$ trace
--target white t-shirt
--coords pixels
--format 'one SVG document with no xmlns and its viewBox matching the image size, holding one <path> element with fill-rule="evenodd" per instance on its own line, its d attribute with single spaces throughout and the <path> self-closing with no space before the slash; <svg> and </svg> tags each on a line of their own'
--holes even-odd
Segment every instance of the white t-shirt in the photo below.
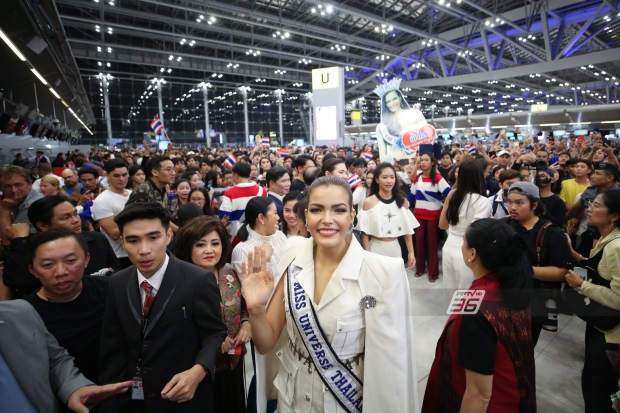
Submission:
<svg viewBox="0 0 620 413">
<path fill-rule="evenodd" d="M 487 198 L 478 194 L 467 193 L 464 198 L 459 208 L 459 223 L 455 226 L 449 225 L 449 234 L 459 237 L 463 237 L 468 226 L 473 222 L 479 219 L 489 218 L 492 213 L 492 207 Z M 498 205 L 498 209 L 502 208 Z"/>
<path fill-rule="evenodd" d="M 127 190 L 127 195 L 123 196 L 115 193 L 109 190 L 106 190 L 99 195 L 93 202 L 91 209 L 92 216 L 94 220 L 99 220 L 117 215 L 122 212 L 129 197 L 132 191 Z M 117 258 L 121 258 L 129 256 L 123 247 L 120 239 L 116 240 L 112 239 L 101 226 L 100 230 L 108 240 Z"/>
</svg>

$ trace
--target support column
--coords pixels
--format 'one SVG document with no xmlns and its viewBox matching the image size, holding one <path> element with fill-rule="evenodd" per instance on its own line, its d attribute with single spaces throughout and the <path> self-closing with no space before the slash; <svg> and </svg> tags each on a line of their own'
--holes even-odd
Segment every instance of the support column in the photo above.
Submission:
<svg viewBox="0 0 620 413">
<path fill-rule="evenodd" d="M 163 110 L 162 97 L 162 86 L 161 86 L 164 81 L 164 79 L 156 79 L 157 87 L 158 98 L 159 118 L 161 123 L 164 127 L 164 131 L 165 131 L 164 120 Z"/>
<path fill-rule="evenodd" d="M 312 146 L 316 145 L 315 144 L 314 129 L 314 111 L 312 94 L 313 93 L 309 92 L 305 94 L 308 104 L 309 126 L 309 141 Z"/>
<path fill-rule="evenodd" d="M 284 146 L 283 125 L 282 105 L 283 101 L 283 96 L 286 92 L 282 89 L 278 89 L 273 93 L 275 93 L 278 99 L 279 119 L 279 128 L 280 146 L 282 147 Z"/>
<path fill-rule="evenodd" d="M 110 115 L 110 110 L 108 90 L 108 80 L 107 76 L 102 76 L 102 86 L 104 97 L 104 101 L 106 117 L 106 122 L 108 137 L 108 143 L 109 149 L 113 148 L 114 146 L 112 132 L 111 120 Z"/>
<path fill-rule="evenodd" d="M 248 108 L 247 95 L 251 88 L 247 86 L 242 86 L 237 89 L 242 93 L 243 98 L 244 108 L 244 112 L 245 134 L 245 139 L 246 147 L 249 146 L 249 125 Z"/>
<path fill-rule="evenodd" d="M 212 86 L 210 83 L 202 82 L 203 90 L 204 107 L 205 115 L 205 134 L 206 144 L 208 148 L 211 148 L 212 143 L 210 133 L 209 115 L 209 111 L 208 104 L 209 106 L 208 92 L 208 88 Z"/>
</svg>

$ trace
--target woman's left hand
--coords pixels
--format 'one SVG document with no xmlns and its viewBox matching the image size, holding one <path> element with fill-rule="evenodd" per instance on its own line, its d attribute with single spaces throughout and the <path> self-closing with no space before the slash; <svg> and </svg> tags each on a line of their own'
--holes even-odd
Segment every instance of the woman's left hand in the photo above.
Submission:
<svg viewBox="0 0 620 413">
<path fill-rule="evenodd" d="M 234 343 L 235 347 L 239 345 L 245 345 L 245 343 L 249 342 L 251 338 L 251 327 L 249 322 L 243 322 L 241 325 L 239 332 L 236 337 L 235 336 Z"/>
<path fill-rule="evenodd" d="M 416 263 L 415 254 L 413 251 L 409 253 L 408 254 L 408 264 L 409 264 L 407 268 L 409 270 L 414 268 Z"/>
<path fill-rule="evenodd" d="M 584 281 L 580 276 L 573 271 L 572 270 L 568 270 L 568 272 L 565 277 L 567 282 L 570 287 L 575 288 L 581 287 Z"/>
</svg>

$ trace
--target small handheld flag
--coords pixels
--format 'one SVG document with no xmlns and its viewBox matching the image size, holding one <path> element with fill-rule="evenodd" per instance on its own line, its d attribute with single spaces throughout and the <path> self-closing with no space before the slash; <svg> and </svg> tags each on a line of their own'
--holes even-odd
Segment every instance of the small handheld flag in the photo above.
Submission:
<svg viewBox="0 0 620 413">
<path fill-rule="evenodd" d="M 351 188 L 352 189 L 356 188 L 360 183 L 361 185 L 361 180 L 359 176 L 356 174 L 351 174 L 353 175 L 349 176 L 347 180 Z"/>
<path fill-rule="evenodd" d="M 277 151 L 278 155 L 282 158 L 284 158 L 290 156 L 288 149 L 284 148 L 278 148 Z"/>
<path fill-rule="evenodd" d="M 158 117 L 154 117 L 156 118 L 150 123 L 150 125 L 155 134 L 159 134 L 163 131 L 164 127 L 159 118 Z"/>
<path fill-rule="evenodd" d="M 236 163 L 237 162 L 237 158 L 232 154 L 230 154 L 223 163 L 223 165 L 227 167 L 228 169 L 232 169 L 232 168 Z"/>
<path fill-rule="evenodd" d="M 268 137 L 262 137 L 261 142 L 263 147 L 270 147 L 270 138 Z"/>
<path fill-rule="evenodd" d="M 476 153 L 476 149 L 475 145 L 466 145 L 466 148 L 469 154 L 474 154 Z"/>
<path fill-rule="evenodd" d="M 373 157 L 373 156 L 372 152 L 367 152 L 369 151 L 362 153 L 362 157 L 367 161 L 370 161 Z"/>
</svg>

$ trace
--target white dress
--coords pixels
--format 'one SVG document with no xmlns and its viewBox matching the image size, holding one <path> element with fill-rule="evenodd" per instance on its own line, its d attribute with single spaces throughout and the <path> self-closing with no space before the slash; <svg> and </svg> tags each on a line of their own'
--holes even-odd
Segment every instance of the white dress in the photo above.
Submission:
<svg viewBox="0 0 620 413">
<path fill-rule="evenodd" d="M 469 225 L 476 220 L 490 217 L 492 212 L 491 205 L 486 197 L 478 194 L 467 193 L 465 196 L 459 208 L 459 223 L 455 226 L 450 225 L 448 232 L 448 236 L 443 247 L 443 284 L 449 297 L 444 297 L 449 300 L 453 293 L 452 289 L 469 289 L 474 279 L 473 272 L 466 265 L 463 259 L 462 252 L 463 238 Z"/>
<path fill-rule="evenodd" d="M 330 280 L 318 305 L 314 304 L 314 267 L 313 256 L 314 240 L 299 238 L 290 238 L 285 246 L 277 269 L 276 284 L 290 266 L 294 279 L 302 285 L 312 302 L 322 329 L 335 352 L 343 362 L 351 361 L 350 368 L 364 384 L 363 412 L 419 412 L 413 331 L 408 281 L 401 260 L 382 257 L 364 250 L 353 236 L 349 248 Z M 285 328 L 279 342 L 284 345 L 273 350 L 280 361 L 273 384 L 277 390 L 278 413 L 339 413 L 345 411 L 326 387 L 312 364 L 299 355 L 307 356 L 308 352 L 289 312 L 286 310 Z M 262 363 L 257 363 L 258 409 L 263 412 L 264 392 L 271 394 L 263 381 L 268 380 L 260 367 Z M 377 302 L 375 307 L 362 310 L 359 304 L 361 299 L 368 295 L 375 297 Z M 284 278 L 284 305 L 287 310 L 288 284 Z"/>
</svg>

